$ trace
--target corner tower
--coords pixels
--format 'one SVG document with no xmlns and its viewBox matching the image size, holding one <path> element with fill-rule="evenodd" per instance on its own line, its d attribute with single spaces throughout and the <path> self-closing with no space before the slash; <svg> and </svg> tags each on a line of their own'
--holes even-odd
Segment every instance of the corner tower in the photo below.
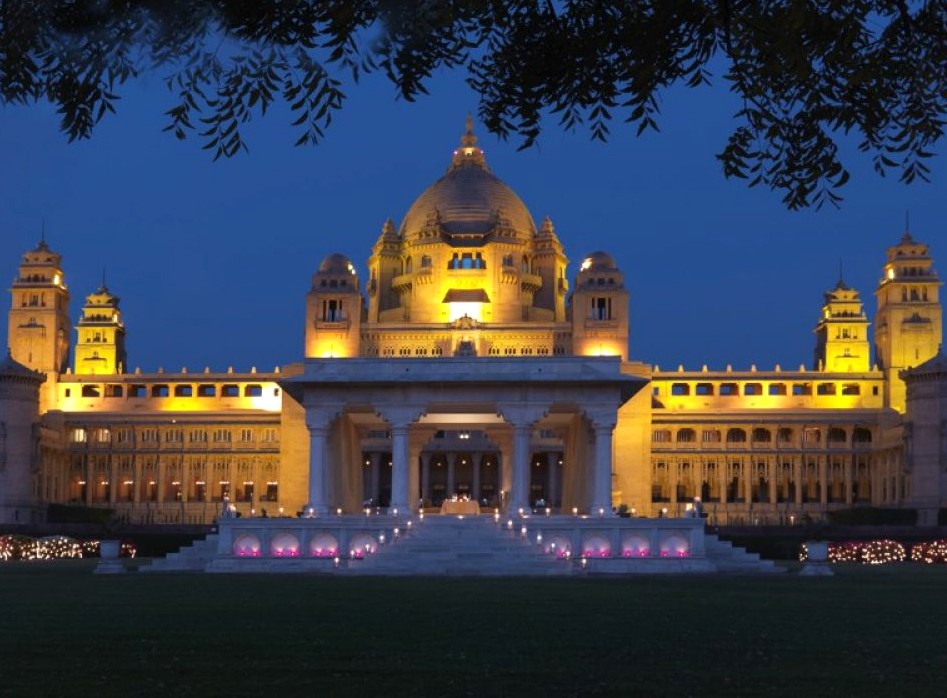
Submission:
<svg viewBox="0 0 947 698">
<path fill-rule="evenodd" d="M 900 370 L 919 365 L 937 354 L 942 338 L 942 309 L 939 299 L 940 282 L 926 244 L 915 241 L 909 232 L 905 232 L 898 244 L 888 248 L 883 276 L 876 291 L 877 305 L 875 341 L 877 360 L 886 377 L 886 404 L 900 412 L 905 410 L 905 386 L 899 374 Z"/>
<path fill-rule="evenodd" d="M 868 337 L 869 322 L 864 312 L 858 291 L 847 287 L 841 277 L 836 286 L 824 294 L 825 300 L 819 322 L 815 330 L 817 338 L 813 369 L 831 372 L 868 372 L 870 368 L 870 347 Z"/>
<path fill-rule="evenodd" d="M 588 356 L 620 356 L 627 361 L 629 328 L 628 323 L 628 293 L 624 286 L 624 277 L 611 256 L 601 251 L 591 254 L 582 261 L 576 280 L 575 290 L 571 300 L 573 339 L 573 354 Z"/>
<path fill-rule="evenodd" d="M 69 295 L 62 270 L 61 255 L 51 250 L 43 239 L 35 249 L 25 253 L 10 291 L 12 302 L 8 325 L 8 340 L 10 352 L 13 359 L 24 366 L 47 374 L 64 372 L 68 364 L 70 325 L 68 314 Z"/>
<path fill-rule="evenodd" d="M 305 341 L 305 358 L 342 358 L 358 356 L 363 308 L 362 297 L 359 290 L 359 282 L 353 265 L 346 256 L 335 253 L 325 258 L 312 278 L 312 285 L 307 297 L 307 317 Z"/>
<path fill-rule="evenodd" d="M 78 335 L 74 363 L 74 374 L 115 374 L 124 373 L 127 362 L 125 343 L 126 332 L 119 307 L 120 299 L 110 293 L 104 282 L 95 293 L 87 296 L 77 328 Z"/>
</svg>

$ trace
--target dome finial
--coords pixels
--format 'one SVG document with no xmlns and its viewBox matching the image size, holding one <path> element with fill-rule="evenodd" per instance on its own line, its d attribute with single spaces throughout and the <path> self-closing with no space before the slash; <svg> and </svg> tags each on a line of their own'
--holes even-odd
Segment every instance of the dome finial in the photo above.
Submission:
<svg viewBox="0 0 947 698">
<path fill-rule="evenodd" d="M 477 141 L 477 138 L 473 132 L 473 116 L 468 111 L 466 118 L 466 127 L 464 135 L 461 138 L 461 142 L 462 146 L 471 148 L 475 146 Z"/>
<path fill-rule="evenodd" d="M 461 147 L 454 150 L 450 170 L 467 165 L 475 165 L 488 171 L 483 150 L 476 145 L 477 141 L 477 137 L 473 132 L 473 116 L 468 112 L 466 119 L 466 129 L 461 138 Z"/>
</svg>

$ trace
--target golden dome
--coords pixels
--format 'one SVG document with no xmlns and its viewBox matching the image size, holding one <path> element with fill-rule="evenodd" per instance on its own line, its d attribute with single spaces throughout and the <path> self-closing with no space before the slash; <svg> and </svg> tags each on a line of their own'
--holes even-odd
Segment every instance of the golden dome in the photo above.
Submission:
<svg viewBox="0 0 947 698">
<path fill-rule="evenodd" d="M 523 235 L 535 235 L 535 226 L 531 215 L 522 200 L 487 167 L 482 149 L 476 146 L 476 137 L 472 132 L 471 120 L 468 116 L 467 131 L 461 139 L 461 146 L 453 152 L 452 163 L 446 174 L 425 190 L 410 207 L 402 222 L 399 231 L 403 238 L 416 234 L 430 224 L 435 222 L 447 234 L 464 234 L 487 233 L 499 223 L 507 225 Z"/>
</svg>

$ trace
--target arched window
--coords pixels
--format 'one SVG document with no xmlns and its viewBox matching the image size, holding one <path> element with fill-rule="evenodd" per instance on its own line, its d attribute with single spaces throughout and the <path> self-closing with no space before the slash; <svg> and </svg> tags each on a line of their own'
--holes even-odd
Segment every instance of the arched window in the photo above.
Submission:
<svg viewBox="0 0 947 698">
<path fill-rule="evenodd" d="M 727 443 L 745 443 L 747 440 L 747 436 L 745 430 L 738 428 L 730 428 L 727 433 Z"/>
<path fill-rule="evenodd" d="M 752 441 L 755 443 L 769 443 L 772 439 L 770 431 L 768 429 L 760 428 L 755 428 L 752 433 Z"/>
<path fill-rule="evenodd" d="M 411 255 L 404 259 L 404 273 L 411 273 L 413 270 L 413 261 Z"/>
<path fill-rule="evenodd" d="M 676 439 L 678 443 L 691 443 L 696 441 L 696 433 L 694 429 L 688 428 L 683 428 L 678 430 L 677 434 Z"/>
</svg>

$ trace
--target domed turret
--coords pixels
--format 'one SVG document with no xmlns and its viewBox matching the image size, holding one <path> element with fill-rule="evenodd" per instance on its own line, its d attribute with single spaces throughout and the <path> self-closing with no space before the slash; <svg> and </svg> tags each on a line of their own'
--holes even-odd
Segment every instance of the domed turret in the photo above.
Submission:
<svg viewBox="0 0 947 698">
<path fill-rule="evenodd" d="M 346 274 L 355 275 L 355 269 L 349 258 L 342 254 L 338 253 L 333 253 L 323 259 L 318 269 L 318 274 L 328 274 L 333 275 Z"/>
<path fill-rule="evenodd" d="M 617 270 L 617 266 L 611 255 L 601 251 L 596 251 L 584 258 L 580 267 L 580 272 L 591 271 L 596 272 Z"/>
</svg>

